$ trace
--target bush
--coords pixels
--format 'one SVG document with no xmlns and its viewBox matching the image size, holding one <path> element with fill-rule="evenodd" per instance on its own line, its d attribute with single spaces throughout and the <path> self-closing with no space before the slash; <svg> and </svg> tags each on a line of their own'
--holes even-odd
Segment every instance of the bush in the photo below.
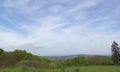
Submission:
<svg viewBox="0 0 120 72">
<path fill-rule="evenodd" d="M 45 68 L 49 68 L 49 65 L 47 63 L 41 62 L 30 60 L 24 60 L 26 61 L 22 61 L 16 64 L 16 66 L 21 66 L 34 67 Z"/>
<path fill-rule="evenodd" d="M 63 65 L 66 66 L 80 66 L 89 65 L 89 59 L 83 56 L 79 56 L 81 57 L 78 57 L 70 59 L 63 61 Z"/>
<path fill-rule="evenodd" d="M 75 69 L 75 72 L 80 72 L 79 69 Z"/>
</svg>

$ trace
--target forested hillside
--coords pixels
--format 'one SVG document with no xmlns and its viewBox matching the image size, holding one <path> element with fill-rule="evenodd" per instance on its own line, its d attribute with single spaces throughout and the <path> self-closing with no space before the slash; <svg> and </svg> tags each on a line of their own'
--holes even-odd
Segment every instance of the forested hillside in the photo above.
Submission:
<svg viewBox="0 0 120 72">
<path fill-rule="evenodd" d="M 27 52 L 24 50 L 16 50 L 12 52 L 6 52 L 2 49 L 0 49 L 0 67 L 8 67 L 21 66 L 25 66 L 40 67 L 47 67 L 47 68 L 51 66 L 52 63 L 53 65 L 53 61 L 49 59 L 40 57 Z"/>
<path fill-rule="evenodd" d="M 34 55 L 30 53 L 25 51 L 26 50 L 16 50 L 12 52 L 7 52 L 2 49 L 0 49 L 0 67 L 9 67 L 24 66 L 33 67 L 46 68 L 50 68 L 65 67 L 77 66 L 81 66 L 96 65 L 113 65 L 114 63 L 113 64 L 112 60 L 110 56 L 87 56 L 89 57 L 85 56 L 80 56 L 63 60 L 53 60 L 46 58 Z"/>
</svg>

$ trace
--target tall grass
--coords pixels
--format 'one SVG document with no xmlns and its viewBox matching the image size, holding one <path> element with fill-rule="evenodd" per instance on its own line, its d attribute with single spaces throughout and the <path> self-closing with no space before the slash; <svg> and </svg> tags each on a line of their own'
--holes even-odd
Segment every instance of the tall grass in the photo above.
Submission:
<svg viewBox="0 0 120 72">
<path fill-rule="evenodd" d="M 50 69 L 38 68 L 28 67 L 24 67 L 10 68 L 0 69 L 0 72 L 120 72 L 120 67 L 118 66 L 81 66 L 79 67 L 74 67 L 64 68 Z"/>
</svg>

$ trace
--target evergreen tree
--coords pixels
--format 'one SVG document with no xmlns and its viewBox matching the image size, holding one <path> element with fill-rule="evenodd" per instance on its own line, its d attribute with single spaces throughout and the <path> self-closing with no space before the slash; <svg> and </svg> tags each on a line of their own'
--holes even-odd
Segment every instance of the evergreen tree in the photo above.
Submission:
<svg viewBox="0 0 120 72">
<path fill-rule="evenodd" d="M 118 65 L 119 63 L 120 65 L 120 49 L 118 43 L 114 41 L 111 47 L 112 53 L 112 59 L 114 63 Z"/>
</svg>

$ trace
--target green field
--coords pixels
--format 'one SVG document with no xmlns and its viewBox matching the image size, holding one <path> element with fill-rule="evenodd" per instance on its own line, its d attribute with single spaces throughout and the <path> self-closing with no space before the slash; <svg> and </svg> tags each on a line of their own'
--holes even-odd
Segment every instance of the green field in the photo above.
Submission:
<svg viewBox="0 0 120 72">
<path fill-rule="evenodd" d="M 120 67 L 118 66 L 81 66 L 79 67 L 71 67 L 63 68 L 51 69 L 47 69 L 35 68 L 25 67 L 11 68 L 0 69 L 0 72 L 120 72 Z"/>
</svg>

